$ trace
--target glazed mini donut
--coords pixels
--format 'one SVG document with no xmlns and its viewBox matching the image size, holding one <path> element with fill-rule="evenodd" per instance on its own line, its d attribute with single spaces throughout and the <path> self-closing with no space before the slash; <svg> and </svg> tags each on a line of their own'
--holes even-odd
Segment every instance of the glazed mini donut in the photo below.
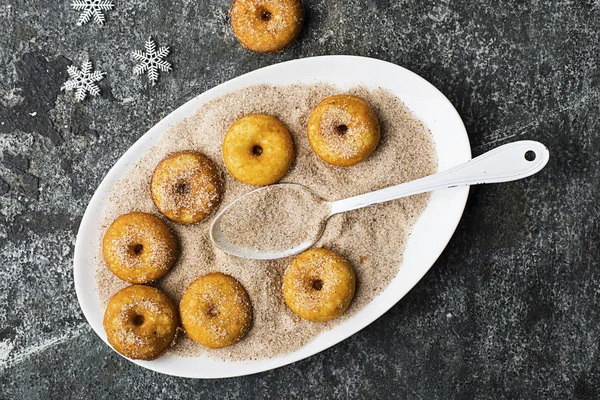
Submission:
<svg viewBox="0 0 600 400">
<path fill-rule="evenodd" d="M 108 340 L 115 350 L 126 357 L 133 359 L 150 360 L 156 359 L 165 353 L 173 342 L 175 337 L 178 325 L 178 317 L 176 308 L 169 297 L 156 288 L 140 285 L 125 287 L 111 298 L 105 312 L 103 323 Z"/>
<path fill-rule="evenodd" d="M 190 151 L 182 151 L 170 155 L 159 163 L 152 176 L 151 185 L 151 192 L 154 203 L 161 213 L 171 220 L 183 224 L 193 224 L 201 221 L 208 217 L 219 205 L 222 197 L 223 185 L 217 166 L 206 156 L 200 152 Z"/>
<path fill-rule="evenodd" d="M 278 119 L 271 116 L 259 114 L 251 114 L 240 119 L 231 126 L 224 138 L 222 149 L 224 162 L 229 172 L 238 180 L 247 184 L 259 186 L 275 183 L 285 175 L 293 162 L 295 155 L 293 140 L 288 130 Z"/>
<path fill-rule="evenodd" d="M 283 286 L 284 298 L 289 308 L 299 316 L 310 321 L 323 322 L 339 317 L 346 311 L 354 295 L 356 282 L 354 270 L 348 261 L 341 255 L 330 250 L 320 248 L 306 251 L 294 259 L 284 275 L 284 282 Z"/>
<path fill-rule="evenodd" d="M 325 99 L 313 110 L 308 122 L 308 138 L 311 146 L 317 155 L 327 163 L 337 166 L 352 166 L 364 160 L 371 155 L 378 145 L 380 140 L 380 126 L 376 115 L 367 102 L 358 97 L 350 95 L 337 95 Z"/>
<path fill-rule="evenodd" d="M 137 284 L 150 282 L 165 276 L 170 270 L 177 259 L 178 253 L 178 243 L 174 234 L 164 222 L 154 215 L 138 212 L 133 212 L 118 217 L 109 227 L 103 238 L 103 254 L 107 267 L 118 277 L 127 282 Z"/>
<path fill-rule="evenodd" d="M 253 316 L 252 307 L 249 296 L 243 286 L 233 277 L 220 273 L 210 273 L 199 278 L 190 284 L 183 294 L 180 305 L 180 313 L 183 326 L 188 336 L 195 341 L 209 348 L 219 348 L 229 346 L 236 343 L 244 337 L 250 329 Z"/>
<path fill-rule="evenodd" d="M 239 42 L 250 50 L 261 53 L 269 53 L 281 51 L 297 38 L 302 28 L 303 20 L 303 8 L 301 0 L 234 0 L 230 12 L 233 31 Z"/>
</svg>

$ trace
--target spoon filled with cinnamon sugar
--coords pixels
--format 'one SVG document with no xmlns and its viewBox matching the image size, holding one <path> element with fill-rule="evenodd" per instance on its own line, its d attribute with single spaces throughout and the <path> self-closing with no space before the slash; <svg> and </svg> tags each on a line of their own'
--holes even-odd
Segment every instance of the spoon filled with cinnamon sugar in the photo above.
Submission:
<svg viewBox="0 0 600 400">
<path fill-rule="evenodd" d="M 210 228 L 210 237 L 214 245 L 228 254 L 248 259 L 263 260 L 279 259 L 297 254 L 313 246 L 320 238 L 328 220 L 333 215 L 418 194 L 451 187 L 506 182 L 521 179 L 539 172 L 549 161 L 549 151 L 543 144 L 533 141 L 519 141 L 501 146 L 453 168 L 423 178 L 337 201 L 326 201 L 315 194 L 307 187 L 297 184 L 285 183 L 263 187 L 250 192 L 234 201 L 217 215 Z"/>
</svg>

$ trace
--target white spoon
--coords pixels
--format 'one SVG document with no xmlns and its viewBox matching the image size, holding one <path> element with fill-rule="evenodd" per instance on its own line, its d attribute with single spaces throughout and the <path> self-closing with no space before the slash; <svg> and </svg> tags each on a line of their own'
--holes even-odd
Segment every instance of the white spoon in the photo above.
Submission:
<svg viewBox="0 0 600 400">
<path fill-rule="evenodd" d="M 244 247 L 234 244 L 221 230 L 223 216 L 239 204 L 240 200 L 249 201 L 251 196 L 264 195 L 264 190 L 305 190 L 311 193 L 308 188 L 297 184 L 281 184 L 264 187 L 253 191 L 234 201 L 216 216 L 211 226 L 210 237 L 216 247 L 231 255 L 249 259 L 262 260 L 270 260 L 282 258 L 297 254 L 313 246 L 321 236 L 327 220 L 333 215 L 405 197 L 435 190 L 468 185 L 506 182 L 521 179 L 539 172 L 549 161 L 549 151 L 543 144 L 533 141 L 518 141 L 497 148 L 453 168 L 423 178 L 345 199 L 332 202 L 328 202 L 313 195 L 315 210 L 325 205 L 328 212 L 322 215 L 316 212 L 306 216 L 303 222 L 313 234 L 311 238 L 295 245 L 288 249 L 269 251 Z"/>
</svg>

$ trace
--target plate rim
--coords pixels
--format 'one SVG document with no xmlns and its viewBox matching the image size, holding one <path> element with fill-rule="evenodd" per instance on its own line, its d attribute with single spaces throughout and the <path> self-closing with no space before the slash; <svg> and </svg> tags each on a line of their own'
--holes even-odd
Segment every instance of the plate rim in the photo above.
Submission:
<svg viewBox="0 0 600 400">
<path fill-rule="evenodd" d="M 158 135 L 150 147 L 154 145 L 159 136 L 173 124 L 186 118 L 202 104 L 231 91 L 255 85 L 253 82 L 237 87 L 238 83 L 246 81 L 253 75 L 258 75 L 266 71 L 295 63 L 329 62 L 355 63 L 379 63 L 388 67 L 397 68 L 405 74 L 434 90 L 438 98 L 449 106 L 461 128 L 466 161 L 472 157 L 468 134 L 459 113 L 446 96 L 433 85 L 417 74 L 405 68 L 390 62 L 368 57 L 348 55 L 327 55 L 290 60 L 254 70 L 221 83 L 192 98 L 175 109 L 137 139 L 113 165 L 99 184 L 89 202 L 80 224 L 76 239 L 73 260 L 73 279 L 79 305 L 88 323 L 92 329 L 113 351 L 129 361 L 148 369 L 173 376 L 200 379 L 214 379 L 249 375 L 266 371 L 294 363 L 326 350 L 360 331 L 372 323 L 398 303 L 423 277 L 432 267 L 450 242 L 463 215 L 469 192 L 469 186 L 446 189 L 460 196 L 460 207 L 456 207 L 458 216 L 448 228 L 449 235 L 445 243 L 433 258 L 431 263 L 405 293 L 398 298 L 388 307 L 383 307 L 370 314 L 366 322 L 361 322 L 359 328 L 349 333 L 343 332 L 336 341 L 306 354 L 299 354 L 302 350 L 311 345 L 320 335 L 296 351 L 280 356 L 264 360 L 263 367 L 253 368 L 253 364 L 262 365 L 254 361 L 243 362 L 219 361 L 223 363 L 241 365 L 250 364 L 249 368 L 233 369 L 225 375 L 218 374 L 214 376 L 172 372 L 159 366 L 155 361 L 132 360 L 115 351 L 102 334 L 104 329 L 97 329 L 87 314 L 92 312 L 81 282 L 83 272 L 79 272 L 84 266 L 78 267 L 83 251 L 87 224 L 90 224 L 91 214 L 103 193 L 113 186 L 108 183 L 118 171 L 122 170 L 121 175 L 130 169 L 139 159 L 130 160 L 141 142 L 150 141 L 153 135 Z M 380 296 L 389 289 L 395 277 L 384 290 L 355 315 L 342 322 L 338 327 L 356 318 Z M 225 92 L 215 97 L 210 96 L 224 90 Z M 310 84 L 305 81 L 298 84 Z M 326 81 L 314 81 L 318 82 L 331 83 Z M 283 362 L 277 361 L 285 357 Z M 432 192 L 432 198 L 437 193 Z M 431 199 L 426 208 L 431 205 Z M 400 268 L 405 263 L 403 259 Z M 233 90 L 226 90 L 231 86 Z M 270 83 L 264 84 L 276 86 Z"/>
</svg>

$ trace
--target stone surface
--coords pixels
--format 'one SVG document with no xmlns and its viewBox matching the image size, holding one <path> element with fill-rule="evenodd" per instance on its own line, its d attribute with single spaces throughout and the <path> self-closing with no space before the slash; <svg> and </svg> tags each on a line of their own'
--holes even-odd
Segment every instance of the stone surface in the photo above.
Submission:
<svg viewBox="0 0 600 400">
<path fill-rule="evenodd" d="M 255 55 L 238 45 L 226 19 L 230 0 L 117 0 L 104 25 L 75 26 L 78 15 L 65 0 L 3 0 L 0 5 L 0 196 L 0 398 L 262 398 L 508 398 L 598 398 L 600 391 L 600 271 L 599 266 L 600 106 L 600 2 L 596 0 L 544 1 L 353 0 L 343 1 L 306 0 L 307 24 L 299 40 L 288 51 L 273 55 Z M 380 58 L 407 67 L 436 85 L 454 104 L 465 121 L 475 154 L 512 140 L 528 138 L 543 141 L 553 154 L 548 167 L 534 178 L 506 184 L 473 188 L 462 222 L 445 252 L 424 279 L 397 305 L 369 327 L 331 349 L 296 364 L 249 377 L 214 381 L 179 379 L 150 372 L 125 361 L 106 346 L 88 327 L 77 303 L 72 280 L 72 257 L 76 232 L 87 203 L 106 172 L 135 140 L 172 110 L 203 91 L 240 74 L 281 61 L 324 54 L 352 54 Z M 130 50 L 140 48 L 148 35 L 172 49 L 173 72 L 163 73 L 154 88 L 143 77 L 133 77 Z M 102 96 L 80 103 L 60 91 L 71 63 L 79 64 L 88 57 L 108 76 L 101 82 Z"/>
</svg>

